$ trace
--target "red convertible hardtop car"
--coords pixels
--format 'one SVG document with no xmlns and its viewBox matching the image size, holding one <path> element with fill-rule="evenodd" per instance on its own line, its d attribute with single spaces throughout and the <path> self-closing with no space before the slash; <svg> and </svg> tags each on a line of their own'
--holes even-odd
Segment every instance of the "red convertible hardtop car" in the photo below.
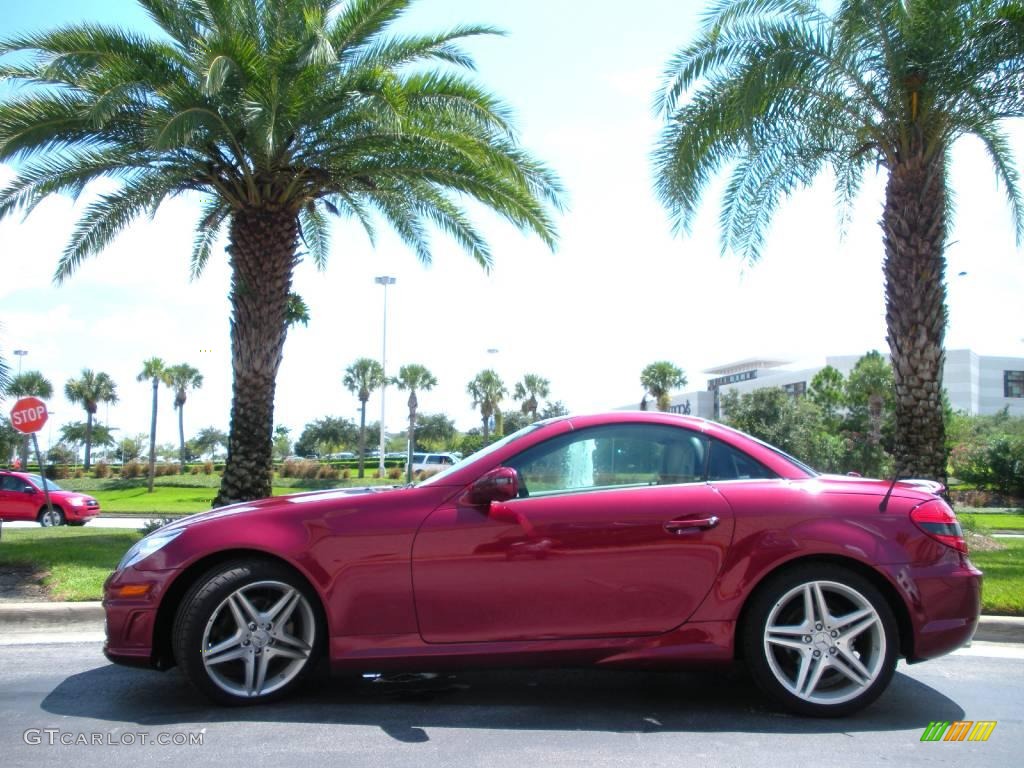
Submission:
<svg viewBox="0 0 1024 768">
<path fill-rule="evenodd" d="M 433 670 L 471 665 L 590 665 L 673 669 L 692 664 L 745 662 L 759 685 L 776 704 L 807 715 L 842 715 L 866 706 L 886 689 L 900 657 L 915 662 L 948 653 L 970 640 L 979 615 L 981 573 L 970 563 L 958 522 L 935 483 L 824 476 L 766 444 L 711 421 L 665 413 L 616 412 L 554 419 L 529 426 L 415 486 L 324 491 L 243 503 L 186 518 L 152 533 L 130 550 L 106 583 L 107 657 L 113 661 L 165 669 L 176 664 L 195 687 L 216 701 L 232 705 L 276 699 L 304 682 L 324 654 L 335 671 Z"/>
</svg>

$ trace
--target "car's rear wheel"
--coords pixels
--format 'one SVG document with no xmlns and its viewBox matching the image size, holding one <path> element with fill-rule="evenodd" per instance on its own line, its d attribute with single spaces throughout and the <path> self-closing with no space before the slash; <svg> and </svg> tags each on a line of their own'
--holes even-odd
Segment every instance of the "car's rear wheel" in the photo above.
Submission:
<svg viewBox="0 0 1024 768">
<path fill-rule="evenodd" d="M 324 644 L 324 632 L 317 608 L 317 598 L 307 583 L 289 568 L 269 561 L 247 560 L 227 563 L 200 578 L 183 600 L 177 614 L 173 634 L 174 655 L 178 664 L 191 684 L 210 698 L 224 704 L 252 704 L 282 697 L 300 685 L 315 666 Z"/>
<path fill-rule="evenodd" d="M 51 509 L 44 506 L 38 513 L 37 519 L 40 525 L 44 527 L 51 527 L 60 526 L 65 523 L 65 517 L 63 512 L 60 507 L 54 505 Z"/>
<path fill-rule="evenodd" d="M 898 639 L 895 618 L 886 600 L 872 583 L 852 570 L 836 565 L 816 564 L 796 567 L 769 579 L 752 598 L 742 640 L 745 657 L 755 681 L 770 698 L 791 711 L 810 716 L 841 716 L 858 710 L 873 702 L 889 685 L 897 663 Z"/>
</svg>

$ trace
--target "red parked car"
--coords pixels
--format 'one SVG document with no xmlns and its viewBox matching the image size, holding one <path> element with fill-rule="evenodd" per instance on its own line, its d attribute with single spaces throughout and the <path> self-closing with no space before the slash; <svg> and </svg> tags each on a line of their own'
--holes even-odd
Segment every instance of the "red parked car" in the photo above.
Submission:
<svg viewBox="0 0 1024 768">
<path fill-rule="evenodd" d="M 672 414 L 618 412 L 604 415 L 558 418 L 527 427 L 414 487 L 316 492 L 239 504 L 186 518 L 150 534 L 131 549 L 105 584 L 106 654 L 111 661 L 165 668 L 177 664 L 195 687 L 217 702 L 236 704 L 274 699 L 299 686 L 325 654 L 334 670 L 434 669 L 472 665 L 588 665 L 666 668 L 743 660 L 764 692 L 781 706 L 808 715 L 842 715 L 868 705 L 888 687 L 899 657 L 915 662 L 946 654 L 969 640 L 978 620 L 981 574 L 969 561 L 960 527 L 935 484 L 822 475 L 760 441 L 712 422 Z"/>
<path fill-rule="evenodd" d="M 100 505 L 96 499 L 85 494 L 64 490 L 51 480 L 44 480 L 40 475 L 18 472 L 0 471 L 0 518 L 4 521 L 38 521 L 42 526 L 83 525 L 100 514 Z M 48 510 L 42 482 L 47 483 L 53 511 Z"/>
</svg>

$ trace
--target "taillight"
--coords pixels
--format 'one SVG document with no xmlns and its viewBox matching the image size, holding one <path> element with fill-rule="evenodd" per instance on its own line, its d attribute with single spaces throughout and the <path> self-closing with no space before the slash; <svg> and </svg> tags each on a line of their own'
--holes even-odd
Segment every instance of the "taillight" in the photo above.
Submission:
<svg viewBox="0 0 1024 768">
<path fill-rule="evenodd" d="M 968 550 L 961 527 L 953 511 L 941 502 L 928 502 L 912 510 L 910 516 L 915 525 L 931 538 L 943 544 L 966 554 Z"/>
</svg>

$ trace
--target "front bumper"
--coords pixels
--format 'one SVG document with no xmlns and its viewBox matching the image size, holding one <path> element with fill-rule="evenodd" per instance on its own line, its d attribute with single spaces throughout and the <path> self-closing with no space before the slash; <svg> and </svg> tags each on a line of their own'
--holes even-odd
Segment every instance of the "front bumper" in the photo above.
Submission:
<svg viewBox="0 0 1024 768">
<path fill-rule="evenodd" d="M 129 567 L 124 570 L 112 573 L 105 582 L 102 604 L 106 615 L 105 630 L 106 635 L 103 651 L 107 659 L 114 663 L 136 666 L 163 668 L 167 666 L 166 662 L 156 654 L 154 641 L 160 601 L 168 586 L 173 572 L 142 572 Z M 143 587 L 147 590 L 142 596 L 122 597 L 121 592 L 124 587 Z"/>
<path fill-rule="evenodd" d="M 925 566 L 897 565 L 882 567 L 889 579 L 899 591 L 908 609 L 913 635 L 912 651 L 908 655 L 908 661 L 915 662 L 937 657 L 951 652 L 967 643 L 975 632 L 980 614 L 982 574 L 965 555 L 949 550 L 939 561 Z"/>
</svg>

